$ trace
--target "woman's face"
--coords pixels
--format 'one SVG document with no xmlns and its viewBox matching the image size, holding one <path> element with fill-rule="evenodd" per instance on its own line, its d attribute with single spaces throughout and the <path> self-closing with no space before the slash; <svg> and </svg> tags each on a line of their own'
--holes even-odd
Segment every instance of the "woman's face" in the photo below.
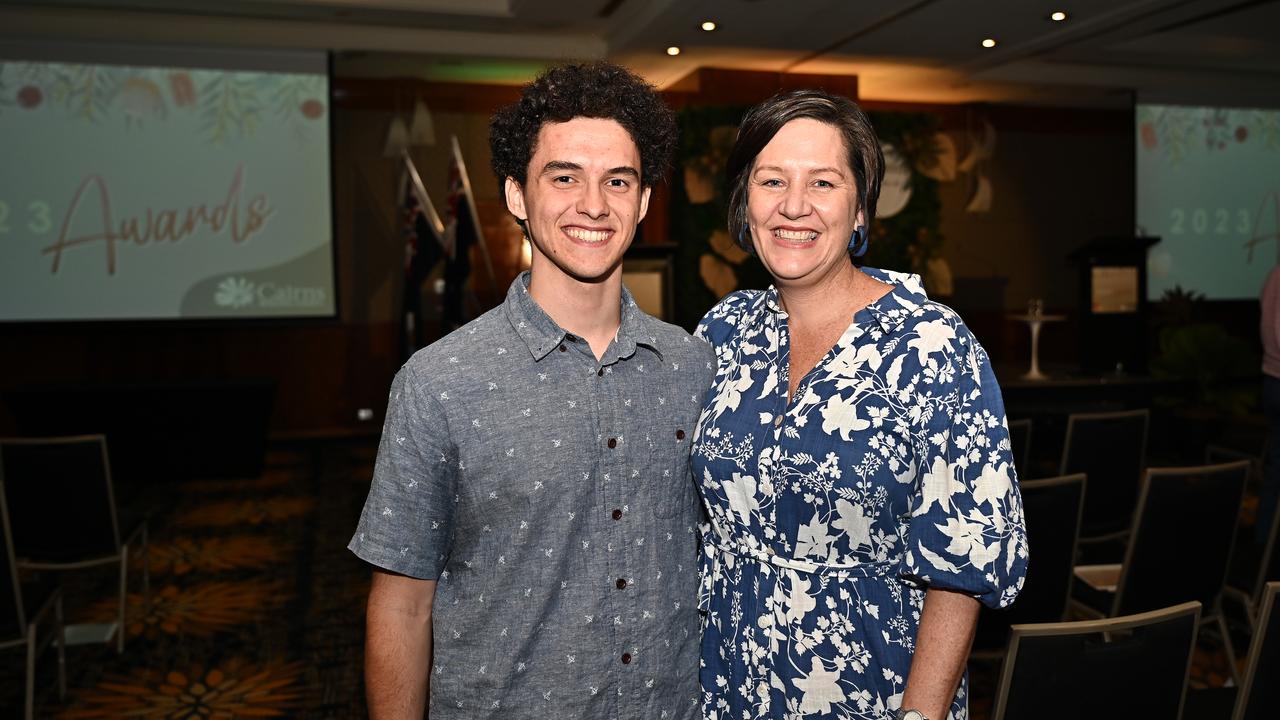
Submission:
<svg viewBox="0 0 1280 720">
<path fill-rule="evenodd" d="M 756 157 L 748 181 L 747 219 L 757 255 L 780 287 L 809 285 L 849 269 L 848 245 L 853 231 L 862 222 L 855 177 L 849 165 L 843 139 L 836 127 L 816 120 L 801 118 L 786 123 Z"/>
</svg>

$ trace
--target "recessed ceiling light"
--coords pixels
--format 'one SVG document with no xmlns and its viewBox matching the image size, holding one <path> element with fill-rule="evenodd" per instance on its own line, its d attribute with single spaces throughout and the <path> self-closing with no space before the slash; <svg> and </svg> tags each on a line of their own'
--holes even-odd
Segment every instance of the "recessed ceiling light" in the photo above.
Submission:
<svg viewBox="0 0 1280 720">
<path fill-rule="evenodd" d="M 717 24 L 713 21 L 708 20 L 702 22 L 700 26 L 703 31 L 709 32 L 713 31 L 717 29 Z"/>
<path fill-rule="evenodd" d="M 981 41 L 982 47 L 987 48 L 993 48 L 997 45 L 997 41 L 992 38 L 987 38 Z"/>
<path fill-rule="evenodd" d="M 666 49 L 666 53 L 670 56 L 675 56 L 680 54 L 681 50 L 678 46 L 671 46 Z"/>
<path fill-rule="evenodd" d="M 1067 14 L 1062 11 L 1053 11 L 1049 17 L 1052 21 L 1059 22 L 1065 21 L 1067 18 Z"/>
</svg>

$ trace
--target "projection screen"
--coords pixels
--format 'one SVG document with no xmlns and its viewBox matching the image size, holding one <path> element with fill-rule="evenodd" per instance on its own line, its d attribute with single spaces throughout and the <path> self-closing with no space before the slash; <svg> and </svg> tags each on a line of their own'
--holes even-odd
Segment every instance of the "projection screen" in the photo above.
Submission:
<svg viewBox="0 0 1280 720">
<path fill-rule="evenodd" d="M 330 317 L 336 314 L 331 207 L 329 60 L 323 52 L 263 52 L 84 45 L 52 46 L 0 41 L 0 318 L 4 321 Z"/>
<path fill-rule="evenodd" d="M 1136 216 L 1139 233 L 1162 238 L 1148 253 L 1148 299 L 1157 300 L 1174 287 L 1199 293 L 1210 299 L 1257 299 L 1268 272 L 1280 261 L 1280 110 L 1139 104 L 1136 113 Z"/>
</svg>

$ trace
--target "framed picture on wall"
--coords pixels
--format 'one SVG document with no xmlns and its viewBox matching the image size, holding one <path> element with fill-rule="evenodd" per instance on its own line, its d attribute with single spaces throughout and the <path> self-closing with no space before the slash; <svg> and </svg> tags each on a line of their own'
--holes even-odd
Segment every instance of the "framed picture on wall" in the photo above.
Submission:
<svg viewBox="0 0 1280 720">
<path fill-rule="evenodd" d="M 674 322 L 675 314 L 674 299 L 673 246 L 659 245 L 638 245 L 631 248 L 623 262 L 623 283 L 631 293 L 638 306 L 647 313 L 667 322 Z"/>
</svg>

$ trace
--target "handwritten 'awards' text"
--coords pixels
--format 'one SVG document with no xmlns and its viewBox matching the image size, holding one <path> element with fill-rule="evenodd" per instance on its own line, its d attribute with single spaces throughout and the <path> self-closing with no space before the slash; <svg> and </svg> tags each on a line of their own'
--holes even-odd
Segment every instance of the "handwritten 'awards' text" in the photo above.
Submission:
<svg viewBox="0 0 1280 720">
<path fill-rule="evenodd" d="M 204 229 L 215 236 L 227 232 L 234 243 L 241 244 L 262 230 L 273 211 L 265 194 L 256 195 L 245 201 L 243 197 L 243 166 L 237 166 L 224 201 L 211 207 L 207 204 L 194 205 L 181 209 L 147 209 L 142 213 L 114 221 L 107 183 L 100 175 L 90 175 L 84 179 L 75 192 L 64 216 L 58 240 L 41 250 L 43 255 L 52 255 L 51 273 L 57 274 L 65 251 L 75 248 L 86 248 L 100 245 L 105 252 L 106 273 L 113 275 L 116 269 L 118 243 L 129 243 L 138 247 L 167 243 L 177 243 Z M 88 213 L 89 218 L 74 225 L 89 225 L 90 231 L 84 234 L 73 234 L 73 223 L 83 203 L 87 206 L 96 200 L 98 214 Z"/>
</svg>

